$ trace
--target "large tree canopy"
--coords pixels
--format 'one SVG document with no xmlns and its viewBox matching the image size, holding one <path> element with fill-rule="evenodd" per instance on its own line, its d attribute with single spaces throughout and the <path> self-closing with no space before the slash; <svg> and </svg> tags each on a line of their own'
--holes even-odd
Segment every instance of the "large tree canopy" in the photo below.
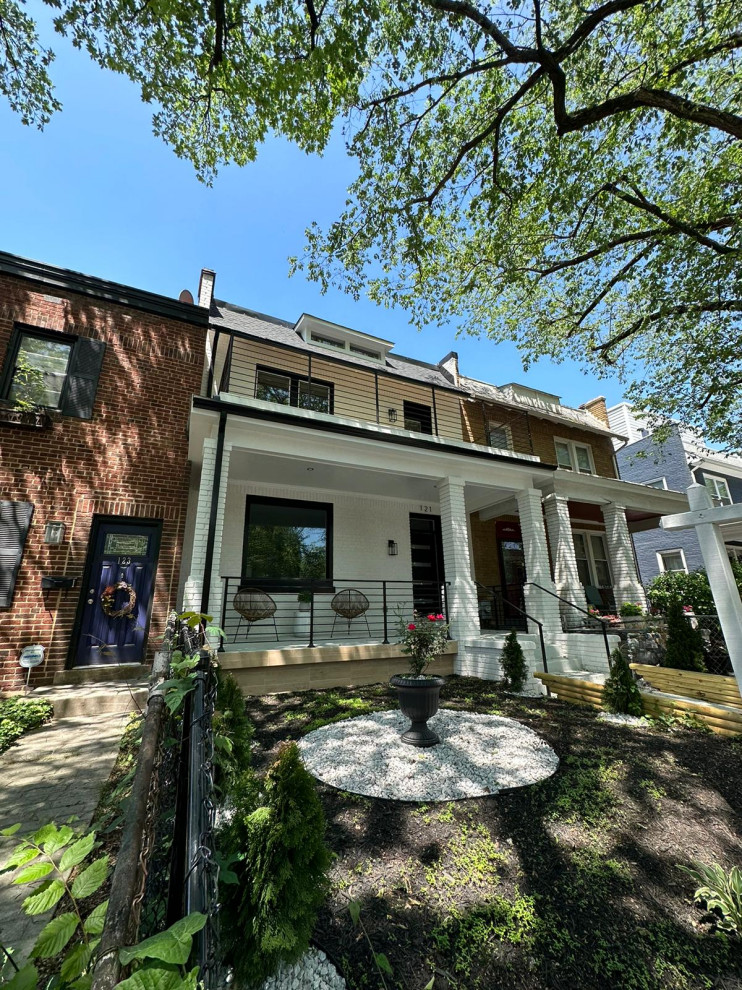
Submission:
<svg viewBox="0 0 742 990">
<path fill-rule="evenodd" d="M 742 449 L 742 214 L 742 5 L 736 0 L 507 0 L 502 4 L 470 0 L 270 0 L 261 4 L 223 0 L 204 5 L 188 0 L 54 0 L 58 26 L 103 65 L 125 73 L 140 84 L 144 98 L 158 105 L 154 128 L 207 179 L 222 161 L 249 162 L 268 132 L 284 134 L 308 151 L 322 151 L 340 119 L 359 170 L 342 216 L 327 230 L 311 229 L 302 263 L 312 277 L 388 303 L 403 304 L 420 327 L 454 318 L 468 332 L 518 341 L 526 362 L 542 355 L 582 359 L 587 367 L 624 375 L 630 397 L 663 416 L 676 416 L 728 449 Z M 38 55 L 14 0 L 0 0 L 0 37 L 5 42 L 5 90 L 28 120 L 44 121 L 53 107 L 43 50 Z M 15 85 L 24 73 L 30 82 L 25 92 Z"/>
</svg>

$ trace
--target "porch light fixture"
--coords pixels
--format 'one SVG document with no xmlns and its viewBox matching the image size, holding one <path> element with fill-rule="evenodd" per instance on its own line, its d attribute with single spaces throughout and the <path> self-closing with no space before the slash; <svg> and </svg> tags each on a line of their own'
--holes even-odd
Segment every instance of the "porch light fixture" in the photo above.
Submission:
<svg viewBox="0 0 742 990">
<path fill-rule="evenodd" d="M 66 527 L 64 522 L 52 521 L 46 522 L 44 537 L 44 544 L 59 545 L 64 543 L 65 531 Z"/>
<path fill-rule="evenodd" d="M 398 555 L 398 544 L 392 539 L 388 539 L 388 553 L 390 556 L 394 556 Z"/>
<path fill-rule="evenodd" d="M 388 418 L 391 423 L 395 423 L 397 420 L 397 410 L 394 408 L 388 408 Z"/>
</svg>

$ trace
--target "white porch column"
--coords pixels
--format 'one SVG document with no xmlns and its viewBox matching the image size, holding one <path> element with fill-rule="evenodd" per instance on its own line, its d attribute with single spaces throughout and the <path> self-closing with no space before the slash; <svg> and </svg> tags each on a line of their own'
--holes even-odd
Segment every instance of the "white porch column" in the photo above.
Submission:
<svg viewBox="0 0 742 990">
<path fill-rule="evenodd" d="M 547 528 L 554 567 L 554 582 L 559 595 L 586 611 L 587 604 L 583 587 L 579 577 L 575 553 L 571 522 L 568 509 L 568 498 L 558 493 L 553 493 L 544 497 L 543 502 Z M 568 628 L 582 625 L 585 616 L 581 613 L 565 604 L 559 605 Z"/>
<path fill-rule="evenodd" d="M 466 486 L 463 479 L 448 477 L 438 483 L 442 539 L 450 624 L 452 638 L 460 641 L 479 636 L 478 598 L 472 575 L 467 516 L 464 491 Z"/>
<path fill-rule="evenodd" d="M 631 537 L 628 528 L 625 508 L 615 503 L 608 503 L 601 506 L 605 524 L 607 549 L 613 578 L 613 586 L 616 609 L 626 602 L 636 602 L 646 609 L 647 605 L 646 596 L 637 570 Z"/>
<path fill-rule="evenodd" d="M 696 523 L 695 528 L 722 630 L 738 686 L 742 693 L 742 604 L 720 527 L 712 522 Z M 691 512 L 703 510 L 713 510 L 713 503 L 707 488 L 703 485 L 693 483 L 687 490 Z"/>
<path fill-rule="evenodd" d="M 525 592 L 526 611 L 544 624 L 544 633 L 556 634 L 561 633 L 559 602 L 553 595 L 557 593 L 551 574 L 542 506 L 541 492 L 535 489 L 524 489 L 517 492 L 516 498 L 520 520 L 527 581 L 542 586 L 539 588 L 530 583 L 526 583 Z M 529 632 L 537 632 L 537 627 L 529 621 Z"/>
<path fill-rule="evenodd" d="M 183 610 L 201 611 L 203 583 L 206 566 L 208 536 L 216 462 L 217 439 L 205 438 L 203 446 L 203 456 L 195 523 L 190 571 L 184 587 Z M 209 602 L 209 612 L 214 618 L 215 624 L 219 625 L 222 600 L 222 584 L 220 576 L 220 565 L 225 506 L 228 480 L 231 445 L 225 443 L 222 456 L 222 464 L 216 516 L 216 525 L 212 561 Z"/>
</svg>

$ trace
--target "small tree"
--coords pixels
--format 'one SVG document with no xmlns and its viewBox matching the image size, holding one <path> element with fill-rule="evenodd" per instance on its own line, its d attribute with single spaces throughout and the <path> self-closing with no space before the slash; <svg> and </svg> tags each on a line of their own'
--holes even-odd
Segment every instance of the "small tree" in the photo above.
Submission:
<svg viewBox="0 0 742 990">
<path fill-rule="evenodd" d="M 691 624 L 686 617 L 681 604 L 679 600 L 675 599 L 669 603 L 667 614 L 668 635 L 665 659 L 663 665 L 670 668 L 687 670 L 706 671 L 703 659 L 703 641 L 700 631 Z"/>
<path fill-rule="evenodd" d="M 506 638 L 501 657 L 501 663 L 504 686 L 510 690 L 517 692 L 521 690 L 528 677 L 528 669 L 521 645 L 518 641 L 516 632 L 514 628 Z"/>
<path fill-rule="evenodd" d="M 233 831 L 242 834 L 244 857 L 236 871 L 239 876 L 232 921 L 234 946 L 233 960 L 236 976 L 245 985 L 259 984 L 282 964 L 294 962 L 307 950 L 318 910 L 327 895 L 327 873 L 331 856 L 324 842 L 325 819 L 314 781 L 302 764 L 297 746 L 292 742 L 283 747 L 276 761 L 266 775 L 264 805 L 244 817 Z M 233 913 L 229 909 L 225 913 L 228 918 Z"/>
<path fill-rule="evenodd" d="M 638 716 L 642 716 L 642 705 L 640 692 L 634 678 L 627 658 L 620 649 L 616 647 L 611 656 L 611 672 L 605 683 L 602 696 L 603 706 L 608 712 Z"/>
</svg>

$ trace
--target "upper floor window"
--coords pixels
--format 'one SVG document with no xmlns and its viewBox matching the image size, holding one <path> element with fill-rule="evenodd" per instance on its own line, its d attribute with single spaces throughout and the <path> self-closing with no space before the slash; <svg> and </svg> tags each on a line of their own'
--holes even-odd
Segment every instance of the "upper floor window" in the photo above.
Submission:
<svg viewBox="0 0 742 990">
<path fill-rule="evenodd" d="M 732 504 L 732 501 L 727 481 L 723 478 L 704 474 L 704 483 L 710 494 L 714 505 L 719 506 Z"/>
<path fill-rule="evenodd" d="M 668 487 L 667 482 L 665 476 L 660 478 L 651 480 L 650 481 L 642 482 L 645 486 L 650 487 L 666 490 Z"/>
<path fill-rule="evenodd" d="M 509 426 L 505 423 L 489 420 L 487 425 L 488 445 L 492 447 L 507 450 L 513 450 L 512 432 Z"/>
<path fill-rule="evenodd" d="M 255 397 L 262 400 L 325 413 L 332 413 L 333 397 L 333 388 L 331 383 L 319 381 L 291 373 L 275 371 L 267 368 L 258 367 L 256 371 Z"/>
<path fill-rule="evenodd" d="M 658 551 L 657 556 L 658 564 L 662 572 L 680 572 L 687 573 L 687 566 L 682 548 L 663 551 Z"/>
<path fill-rule="evenodd" d="M 91 418 L 106 345 L 103 341 L 94 338 L 80 337 L 17 326 L 12 335 L 0 382 L 0 397 L 13 404 L 27 403 L 31 406 L 57 410 L 66 415 L 87 419 Z"/>
<path fill-rule="evenodd" d="M 431 407 L 426 405 L 405 401 L 403 402 L 404 422 L 404 428 L 411 431 L 432 435 L 433 431 L 432 426 L 432 416 Z"/>
<path fill-rule="evenodd" d="M 555 438 L 555 447 L 558 467 L 584 474 L 595 474 L 591 446 L 573 441 Z"/>
</svg>

